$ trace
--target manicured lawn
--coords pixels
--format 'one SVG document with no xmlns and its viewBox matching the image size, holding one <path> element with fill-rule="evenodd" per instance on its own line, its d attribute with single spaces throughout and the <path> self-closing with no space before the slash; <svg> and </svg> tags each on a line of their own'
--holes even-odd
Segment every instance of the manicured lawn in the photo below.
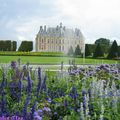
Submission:
<svg viewBox="0 0 120 120">
<path fill-rule="evenodd" d="M 68 64 L 69 62 L 69 60 L 75 59 L 76 64 L 98 64 L 105 63 L 112 64 L 117 63 L 117 60 L 108 60 L 102 59 L 104 60 L 100 59 L 87 59 L 83 60 L 83 58 L 77 58 L 63 57 L 45 57 L 31 56 L 0 56 L 0 63 L 7 63 L 13 60 L 18 60 L 20 58 L 22 63 L 24 63 L 28 62 L 32 64 L 60 64 L 62 60 L 64 63 L 64 64 Z"/>
</svg>

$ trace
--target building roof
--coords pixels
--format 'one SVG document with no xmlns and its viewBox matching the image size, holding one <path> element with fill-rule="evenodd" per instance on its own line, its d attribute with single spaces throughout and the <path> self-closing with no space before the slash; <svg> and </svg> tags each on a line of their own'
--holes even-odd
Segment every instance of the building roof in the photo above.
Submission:
<svg viewBox="0 0 120 120">
<path fill-rule="evenodd" d="M 77 29 L 74 30 L 69 28 L 66 28 L 64 25 L 63 27 L 61 22 L 59 26 L 58 25 L 55 27 L 50 27 L 46 29 L 46 26 L 42 27 L 44 26 L 40 26 L 40 31 L 39 29 L 38 35 L 47 36 L 52 37 L 56 36 L 54 37 L 59 37 L 72 38 L 76 38 L 74 37 L 78 38 L 83 37 L 82 33 L 81 33 L 80 29 L 75 28 Z"/>
</svg>

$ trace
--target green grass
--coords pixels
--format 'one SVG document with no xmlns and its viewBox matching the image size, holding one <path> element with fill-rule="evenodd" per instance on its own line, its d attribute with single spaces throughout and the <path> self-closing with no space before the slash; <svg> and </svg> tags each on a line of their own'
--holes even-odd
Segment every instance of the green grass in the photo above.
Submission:
<svg viewBox="0 0 120 120">
<path fill-rule="evenodd" d="M 64 63 L 64 64 L 68 64 L 69 62 L 69 60 L 75 59 L 76 64 L 99 64 L 103 63 L 103 64 L 107 63 L 108 64 L 112 64 L 117 63 L 117 60 L 113 60 L 99 59 L 88 59 L 88 58 L 84 60 L 82 59 L 84 58 L 78 58 L 62 57 L 47 57 L 31 56 L 0 56 L 0 63 L 9 63 L 10 61 L 17 60 L 20 58 L 22 63 L 26 63 L 29 62 L 31 64 L 60 64 L 62 60 Z"/>
</svg>

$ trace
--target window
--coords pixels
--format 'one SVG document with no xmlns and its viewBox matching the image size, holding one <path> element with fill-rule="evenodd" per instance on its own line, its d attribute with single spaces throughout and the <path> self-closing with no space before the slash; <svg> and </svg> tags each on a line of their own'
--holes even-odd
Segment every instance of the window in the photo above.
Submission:
<svg viewBox="0 0 120 120">
<path fill-rule="evenodd" d="M 41 49 L 43 50 L 43 48 L 44 50 L 43 45 Z"/>
<path fill-rule="evenodd" d="M 59 46 L 59 51 L 61 51 L 61 46 Z"/>
<path fill-rule="evenodd" d="M 46 46 L 44 44 L 44 49 L 46 49 Z"/>
<path fill-rule="evenodd" d="M 59 40 L 60 45 L 61 44 L 61 40 Z"/>
<path fill-rule="evenodd" d="M 39 49 L 41 49 L 41 45 L 39 43 Z"/>
<path fill-rule="evenodd" d="M 64 46 L 62 46 L 62 50 L 64 51 Z"/>
</svg>

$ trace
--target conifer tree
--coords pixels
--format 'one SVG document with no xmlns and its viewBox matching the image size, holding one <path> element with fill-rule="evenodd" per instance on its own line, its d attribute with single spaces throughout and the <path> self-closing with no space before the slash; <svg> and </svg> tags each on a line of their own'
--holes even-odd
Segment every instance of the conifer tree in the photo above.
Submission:
<svg viewBox="0 0 120 120">
<path fill-rule="evenodd" d="M 26 52 L 34 50 L 33 49 L 33 42 L 31 41 L 22 41 L 22 42 L 18 50 L 18 51 L 22 51 Z"/>
<path fill-rule="evenodd" d="M 116 40 L 113 41 L 115 42 L 113 42 L 108 55 L 107 58 L 110 59 L 117 58 L 119 56 L 119 52 L 118 47 Z"/>
<path fill-rule="evenodd" d="M 77 57 L 77 55 L 81 55 L 81 51 L 79 46 L 78 44 L 75 50 L 75 53 L 74 53 Z"/>
<path fill-rule="evenodd" d="M 85 56 L 90 56 L 91 54 L 88 44 L 85 44 Z"/>
<path fill-rule="evenodd" d="M 73 47 L 71 45 L 68 51 L 68 55 L 71 56 L 74 54 Z"/>
<path fill-rule="evenodd" d="M 99 43 L 98 43 L 96 47 L 95 51 L 93 55 L 94 58 L 100 57 L 104 57 L 104 54 L 101 47 Z"/>
</svg>

